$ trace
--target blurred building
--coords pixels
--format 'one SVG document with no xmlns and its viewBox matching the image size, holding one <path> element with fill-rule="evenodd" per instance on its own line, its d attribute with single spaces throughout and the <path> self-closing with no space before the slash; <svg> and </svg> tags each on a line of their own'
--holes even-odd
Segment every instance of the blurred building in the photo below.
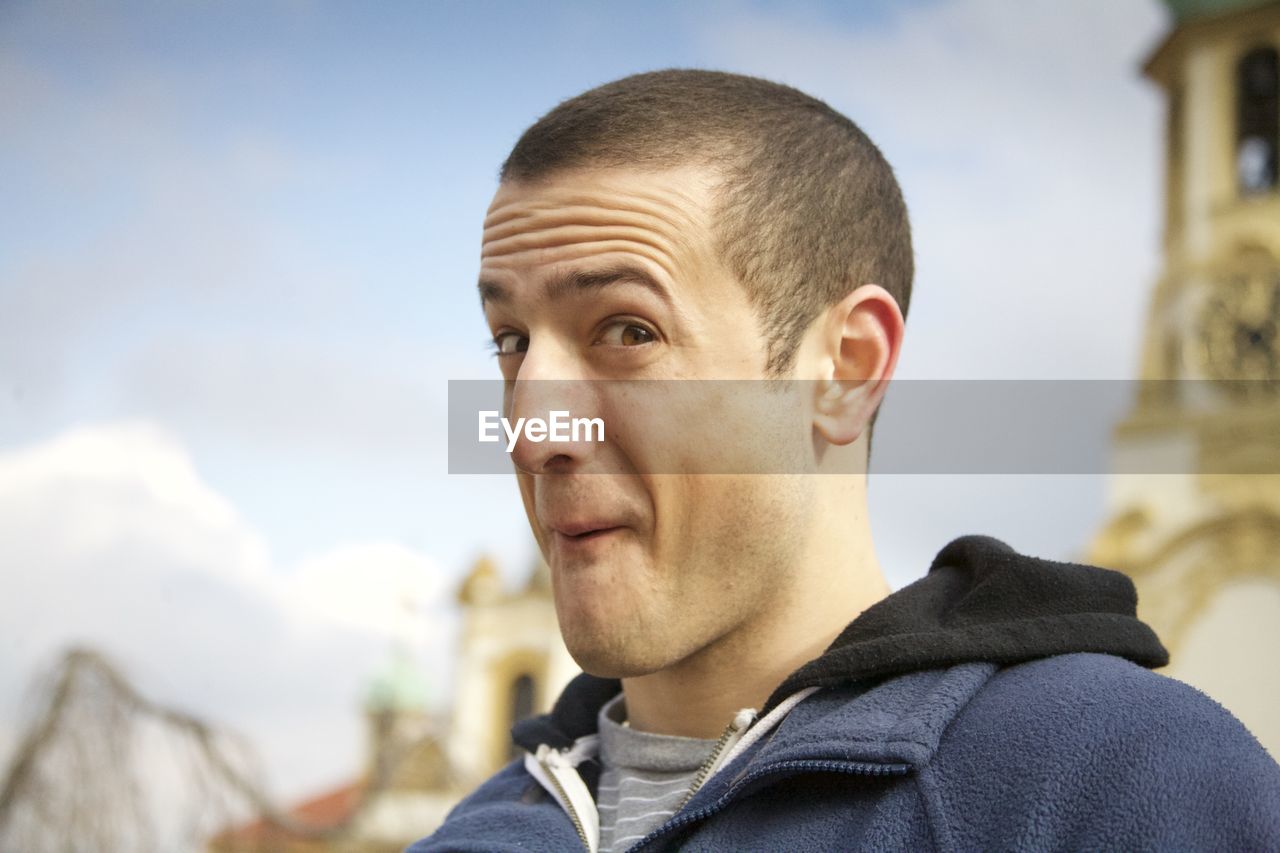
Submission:
<svg viewBox="0 0 1280 853">
<path fill-rule="evenodd" d="M 1107 521 L 1086 554 L 1086 560 L 1128 572 L 1139 590 L 1139 615 L 1154 627 L 1172 653 L 1167 673 L 1199 687 L 1230 709 L 1280 758 L 1280 669 L 1272 658 L 1280 646 L 1280 474 L 1280 458 L 1280 163 L 1280 3 L 1275 0 L 1165 0 L 1173 14 L 1173 28 L 1144 65 L 1145 74 L 1163 90 L 1167 104 L 1163 270 L 1153 290 L 1145 332 L 1140 395 L 1113 437 L 1116 472 L 1159 470 L 1175 474 L 1116 473 L 1110 481 Z"/>
<path fill-rule="evenodd" d="M 539 559 L 524 584 L 514 590 L 507 589 L 493 560 L 480 558 L 457 590 L 462 617 L 453 705 L 447 716 L 433 717 L 428 707 L 428 684 L 423 669 L 404 645 L 398 645 L 384 669 L 373 678 L 365 702 L 368 736 L 366 767 L 357 779 L 294 806 L 286 816 L 297 828 L 263 819 L 223 832 L 209 843 L 212 853 L 331 853 L 399 853 L 408 844 L 430 833 L 459 799 L 515 756 L 508 731 L 516 720 L 546 711 L 577 668 L 559 638 L 547 565 Z"/>
</svg>

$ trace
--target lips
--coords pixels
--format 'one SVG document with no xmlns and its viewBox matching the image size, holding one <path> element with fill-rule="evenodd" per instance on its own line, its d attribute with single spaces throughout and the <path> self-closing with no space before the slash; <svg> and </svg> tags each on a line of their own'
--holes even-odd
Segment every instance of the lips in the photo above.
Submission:
<svg viewBox="0 0 1280 853">
<path fill-rule="evenodd" d="M 621 489 L 601 490 L 599 482 L 580 482 L 576 479 L 549 483 L 546 490 L 539 489 L 535 499 L 537 503 L 537 521 L 547 537 L 565 548 L 577 549 L 593 542 L 611 541 L 624 532 L 640 530 L 643 515 L 633 510 Z"/>
<path fill-rule="evenodd" d="M 583 538 L 593 534 L 607 531 L 623 526 L 614 521 L 608 520 L 576 520 L 557 523 L 551 525 L 552 529 L 564 536 L 570 538 Z"/>
</svg>

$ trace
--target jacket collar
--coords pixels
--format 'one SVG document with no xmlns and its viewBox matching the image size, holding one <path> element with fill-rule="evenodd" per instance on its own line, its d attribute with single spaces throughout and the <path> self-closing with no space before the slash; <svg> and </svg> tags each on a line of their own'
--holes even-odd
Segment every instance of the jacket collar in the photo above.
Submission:
<svg viewBox="0 0 1280 853">
<path fill-rule="evenodd" d="M 984 536 L 965 536 L 951 542 L 938 553 L 925 577 L 882 600 L 857 617 L 820 657 L 800 667 L 779 686 L 761 711 L 765 714 L 788 696 L 812 685 L 860 693 L 894 675 L 917 673 L 923 677 L 954 666 L 957 672 L 990 672 L 994 665 L 1007 665 L 1059 654 L 1089 652 L 1115 654 L 1147 667 L 1166 665 L 1169 656 L 1152 630 L 1136 618 L 1136 592 L 1127 575 L 1082 564 L 1051 561 L 1022 555 L 1000 540 Z M 578 738 L 596 732 L 598 710 L 622 689 L 619 681 L 581 674 L 570 682 L 549 714 L 519 722 L 511 731 L 516 744 L 532 752 L 543 742 L 557 749 L 568 749 Z M 926 732 L 932 730 L 919 715 L 898 716 L 901 725 L 923 725 Z M 824 690 L 791 713 L 813 706 L 829 691 Z M 841 720 L 857 726 L 843 731 L 860 731 L 872 720 Z M 905 685 L 926 683 L 908 678 Z M 979 664 L 967 670 L 962 664 Z"/>
</svg>

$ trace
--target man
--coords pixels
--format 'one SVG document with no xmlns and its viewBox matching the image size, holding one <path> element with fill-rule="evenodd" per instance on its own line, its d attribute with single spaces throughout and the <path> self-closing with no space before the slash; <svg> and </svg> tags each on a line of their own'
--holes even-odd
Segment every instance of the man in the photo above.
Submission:
<svg viewBox="0 0 1280 853">
<path fill-rule="evenodd" d="M 567 687 L 551 714 L 517 725 L 512 735 L 527 754 L 482 785 L 412 850 L 923 849 L 1280 848 L 1280 769 L 1237 721 L 1203 694 L 1147 670 L 1168 662 L 1156 636 L 1136 618 L 1133 586 L 1116 572 L 1022 556 L 995 539 L 970 535 L 943 547 L 924 579 L 892 595 L 878 566 L 868 523 L 865 476 L 872 422 L 900 353 L 913 276 L 907 212 L 892 171 L 872 142 L 848 119 L 796 90 L 754 78 L 710 72 L 673 70 L 637 75 L 589 91 L 558 106 L 526 131 L 508 158 L 484 225 L 480 291 L 515 418 L 566 405 L 605 415 L 605 442 L 517 442 L 511 452 L 529 522 L 550 568 L 559 623 L 568 649 L 585 672 Z M 697 386 L 692 380 L 739 380 L 786 405 L 744 392 L 768 427 L 742 416 L 720 442 L 702 441 L 709 418 L 673 402 L 692 435 L 684 451 L 663 440 L 662 417 L 609 383 L 664 379 L 651 387 Z M 703 395 L 705 414 L 741 414 L 741 401 L 714 388 Z M 754 457 L 784 460 L 764 473 L 734 459 L 736 441 Z M 697 468 L 711 456 L 732 464 Z"/>
</svg>

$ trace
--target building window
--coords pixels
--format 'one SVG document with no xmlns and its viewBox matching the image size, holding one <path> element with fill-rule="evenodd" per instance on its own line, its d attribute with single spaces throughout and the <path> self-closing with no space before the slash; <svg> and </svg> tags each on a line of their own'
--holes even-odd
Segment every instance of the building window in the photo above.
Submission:
<svg viewBox="0 0 1280 853">
<path fill-rule="evenodd" d="M 534 680 L 529 674 L 522 674 L 514 680 L 512 687 L 512 724 L 532 716 L 534 703 Z"/>
<path fill-rule="evenodd" d="M 510 721 L 512 725 L 533 715 L 535 686 L 532 676 L 523 673 L 512 682 L 510 696 Z M 511 741 L 508 752 L 508 758 L 515 758 L 520 756 L 523 752 L 515 743 Z"/>
<path fill-rule="evenodd" d="M 1237 108 L 1236 169 L 1240 192 L 1247 195 L 1270 191 L 1276 189 L 1278 176 L 1278 149 L 1280 145 L 1280 64 L 1274 47 L 1258 47 L 1242 56 L 1237 68 Z"/>
<path fill-rule="evenodd" d="M 1167 123 L 1166 132 L 1167 146 L 1166 169 L 1166 238 L 1178 233 L 1182 230 L 1183 208 L 1183 180 L 1184 88 L 1182 84 L 1176 82 L 1170 89 L 1166 119 Z"/>
</svg>

